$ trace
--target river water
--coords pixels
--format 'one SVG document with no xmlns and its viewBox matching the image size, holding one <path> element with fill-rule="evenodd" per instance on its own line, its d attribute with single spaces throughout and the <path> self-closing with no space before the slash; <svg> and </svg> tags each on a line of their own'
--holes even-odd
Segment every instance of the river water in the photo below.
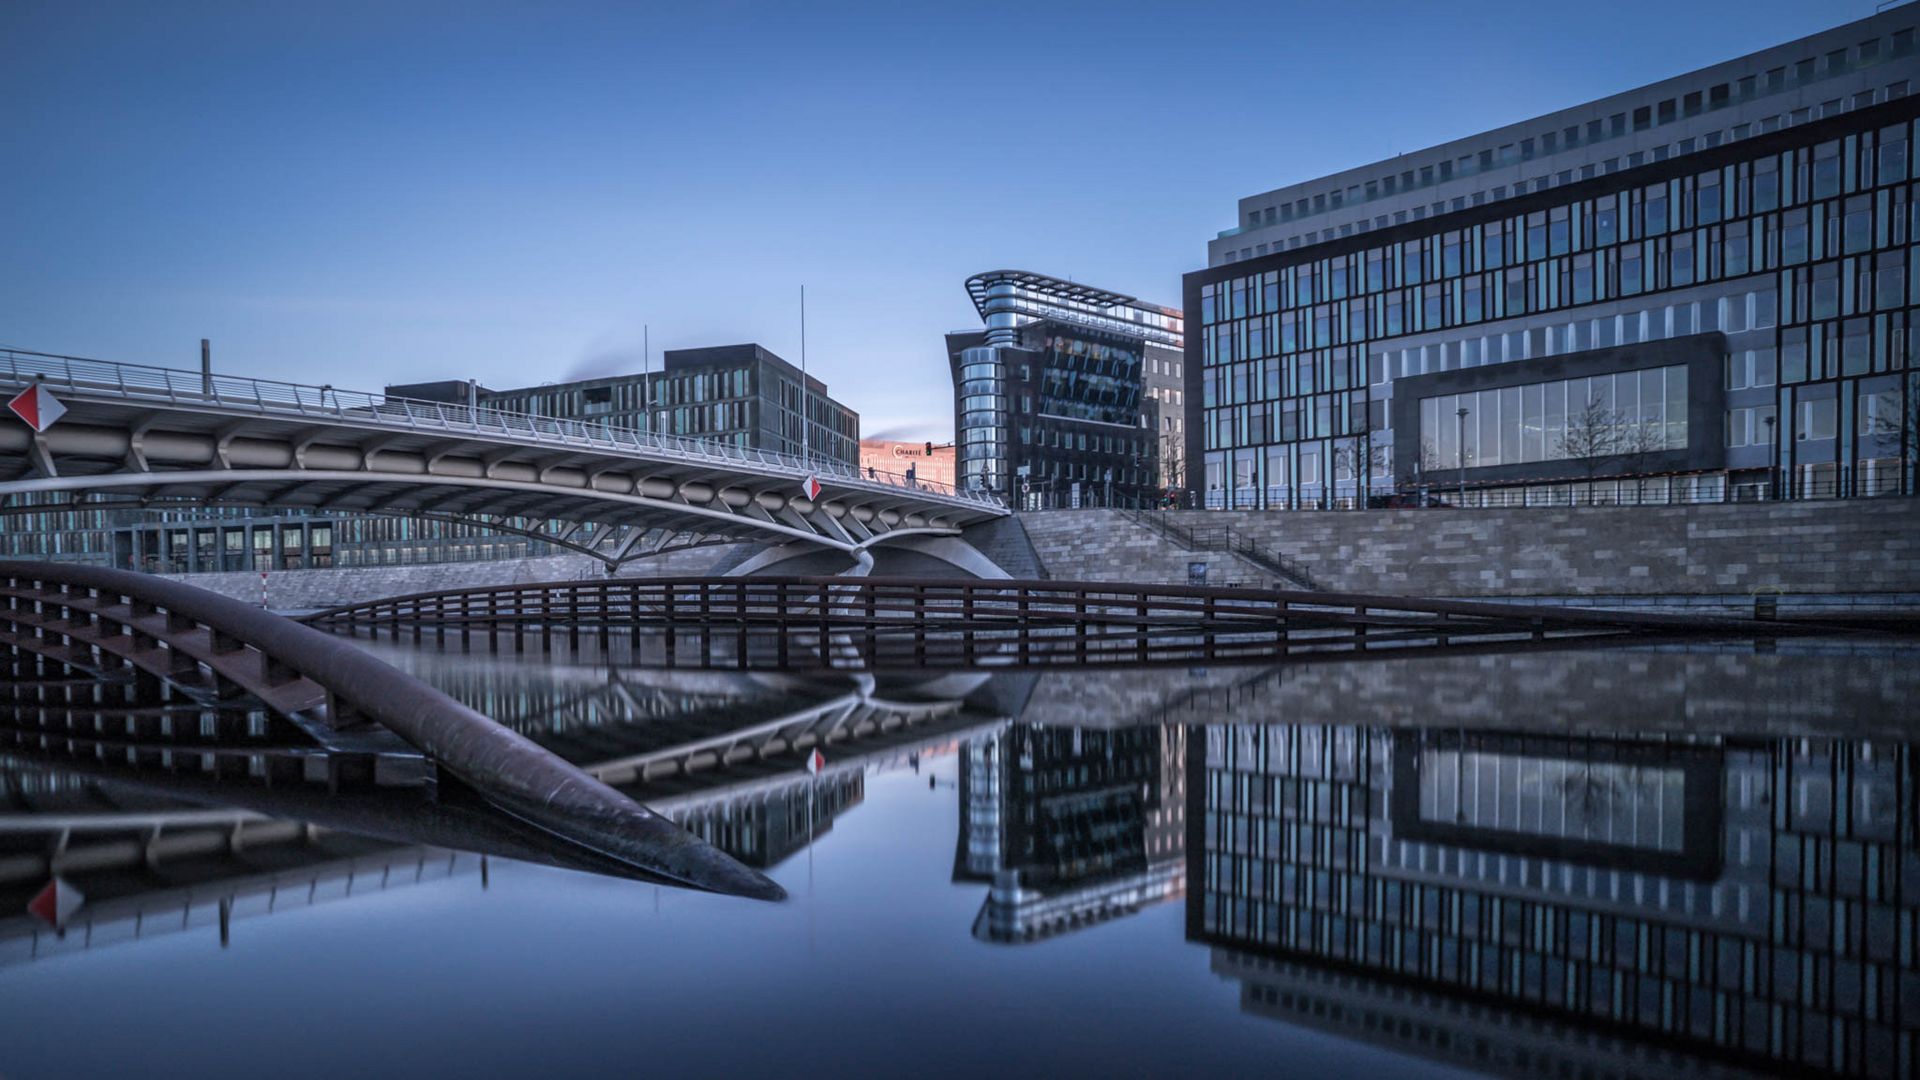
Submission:
<svg viewBox="0 0 1920 1080">
<path fill-rule="evenodd" d="M 42 881 L 21 871 L 0 895 L 0 1076 L 20 1078 L 100 1075 L 953 1074 L 1643 1075 L 1771 1070 L 1912 1075 L 1920 1065 L 1920 777 L 1913 724 L 1920 652 L 1902 645 L 1815 642 L 1575 650 L 1297 664 L 882 677 L 641 669 L 585 652 L 550 656 L 393 645 L 367 647 L 611 781 L 778 880 L 791 897 L 779 905 L 714 896 L 504 858 L 486 844 L 407 843 L 408 823 L 306 829 L 185 806 L 182 793 L 73 774 L 24 757 L 2 759 L 4 853 L 35 853 L 60 840 L 99 847 L 98 867 L 68 875 L 87 900 L 59 934 L 21 910 Z M 824 740 L 817 776 L 779 741 L 801 722 Z M 179 849 L 139 855 L 158 827 Z"/>
</svg>

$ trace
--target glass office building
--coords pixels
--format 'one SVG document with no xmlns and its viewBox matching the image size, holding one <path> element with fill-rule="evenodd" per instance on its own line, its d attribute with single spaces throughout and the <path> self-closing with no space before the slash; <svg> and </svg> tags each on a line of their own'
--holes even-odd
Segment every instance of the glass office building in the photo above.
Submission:
<svg viewBox="0 0 1920 1080">
<path fill-rule="evenodd" d="M 1289 509 L 1377 506 L 1396 493 L 1439 491 L 1471 503 L 1661 502 L 1774 497 L 1851 497 L 1914 492 L 1920 367 L 1914 365 L 1916 156 L 1915 11 L 1906 7 L 1638 90 L 1391 160 L 1242 200 L 1243 223 L 1210 246 L 1210 267 L 1185 278 L 1187 389 L 1195 405 L 1186 449 L 1208 506 Z"/>
<path fill-rule="evenodd" d="M 697 438 L 799 456 L 803 453 L 852 467 L 858 463 L 859 421 L 858 414 L 830 397 L 826 384 L 758 344 L 748 344 L 664 351 L 662 370 L 496 391 L 468 382 L 447 381 L 386 387 L 390 396 L 470 404 L 524 414 L 604 422 L 610 426 Z M 803 412 L 808 418 L 803 436 Z"/>
<path fill-rule="evenodd" d="M 1144 304 L 1129 296 L 1025 271 L 994 271 L 968 279 L 968 291 L 987 329 L 949 334 L 946 339 L 955 393 L 955 428 L 959 482 L 968 489 L 988 491 L 1024 508 L 1154 505 L 1166 480 L 1162 469 L 1184 457 L 1162 451 L 1180 444 L 1185 393 L 1182 317 L 1176 310 Z"/>
</svg>

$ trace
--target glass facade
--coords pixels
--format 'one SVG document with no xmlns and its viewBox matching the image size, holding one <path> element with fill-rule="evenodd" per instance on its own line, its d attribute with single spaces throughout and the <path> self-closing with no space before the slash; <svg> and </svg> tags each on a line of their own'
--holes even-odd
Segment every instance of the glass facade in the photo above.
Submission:
<svg viewBox="0 0 1920 1080">
<path fill-rule="evenodd" d="M 308 515 L 302 512 L 228 508 L 161 510 L 74 508 L 62 505 L 41 512 L 12 515 L 0 531 L 0 558 L 76 562 L 158 573 L 273 571 L 486 560 L 555 554 L 559 549 L 535 539 L 500 532 L 478 524 L 377 515 Z M 557 532 L 560 523 L 548 522 L 545 526 Z"/>
<path fill-rule="evenodd" d="M 1137 507 L 1154 505 L 1162 495 L 1166 460 L 1179 461 L 1184 455 L 1163 453 L 1184 425 L 1164 422 L 1162 412 L 1180 409 L 1180 313 L 1087 286 L 1017 270 L 978 275 L 967 283 L 987 329 L 946 336 L 955 392 L 956 459 L 961 486 L 1003 495 L 1013 505 L 1031 509 L 1104 505 Z"/>
<path fill-rule="evenodd" d="M 1668 366 L 1420 399 L 1420 438 L 1428 469 L 1442 469 L 1454 463 L 1484 466 L 1582 459 L 1687 448 L 1687 368 Z"/>
<path fill-rule="evenodd" d="M 1188 451 L 1203 461 L 1208 505 L 1286 508 L 1366 505 L 1368 496 L 1413 479 L 1392 474 L 1391 398 L 1397 378 L 1545 358 L 1717 331 L 1729 340 L 1728 409 L 1771 407 L 1782 429 L 1769 443 L 1747 439 L 1725 470 L 1759 470 L 1784 495 L 1861 495 L 1913 490 L 1914 445 L 1909 426 L 1890 419 L 1863 436 L 1856 419 L 1869 398 L 1889 417 L 1907 415 L 1914 385 L 1912 333 L 1920 264 L 1911 233 L 1915 207 L 1915 98 L 1904 99 L 1692 155 L 1395 228 L 1188 275 L 1189 320 L 1199 328 L 1186 349 L 1199 410 Z M 1512 460 L 1534 460 L 1523 432 Z M 1491 448 L 1506 462 L 1497 427 Z M 1442 467 L 1457 463 L 1435 445 Z"/>
</svg>

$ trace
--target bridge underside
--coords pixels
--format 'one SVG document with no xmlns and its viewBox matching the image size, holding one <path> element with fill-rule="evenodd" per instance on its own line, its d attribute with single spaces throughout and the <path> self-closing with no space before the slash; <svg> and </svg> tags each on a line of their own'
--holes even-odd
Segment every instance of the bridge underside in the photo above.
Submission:
<svg viewBox="0 0 1920 1080">
<path fill-rule="evenodd" d="M 823 475 L 818 499 L 805 497 L 802 477 L 742 469 L 736 461 L 649 458 L 621 450 L 543 445 L 487 436 L 401 433 L 353 423 L 352 416 L 324 426 L 271 416 L 237 418 L 188 410 L 154 411 L 126 403 L 81 400 L 62 423 L 40 435 L 12 418 L 0 421 L 0 511 L 37 512 L 31 504 L 65 495 L 79 503 L 112 496 L 116 505 L 250 507 L 407 516 L 468 523 L 534 537 L 615 565 L 676 546 L 702 541 L 757 541 L 833 550 L 852 556 L 895 538 L 955 535 L 966 525 L 1003 511 L 931 492 Z"/>
</svg>

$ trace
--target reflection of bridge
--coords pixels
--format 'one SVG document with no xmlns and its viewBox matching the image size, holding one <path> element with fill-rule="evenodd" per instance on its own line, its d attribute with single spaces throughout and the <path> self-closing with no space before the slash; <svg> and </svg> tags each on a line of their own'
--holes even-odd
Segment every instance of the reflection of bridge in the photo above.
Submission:
<svg viewBox="0 0 1920 1080">
<path fill-rule="evenodd" d="M 437 808 L 457 803 L 463 792 L 512 822 L 537 826 L 551 839 L 573 845 L 575 855 L 685 885 L 765 898 L 781 896 L 778 886 L 518 734 L 346 642 L 285 619 L 188 586 L 130 572 L 84 567 L 0 563 L 0 716 L 9 721 L 0 736 L 12 749 L 65 755 L 81 764 L 110 763 L 298 789 L 305 780 L 400 794 Z"/>
<path fill-rule="evenodd" d="M 216 506 L 246 506 L 428 516 L 510 527 L 616 565 L 656 549 L 680 534 L 790 542 L 860 554 L 895 537 L 954 535 L 964 526 L 1008 512 L 992 498 L 883 476 L 865 477 L 851 466 L 595 424 L 277 382 L 0 350 L 0 397 L 39 381 L 70 409 L 60 423 L 39 435 L 9 415 L 0 424 L 0 495 L 118 493 Z M 809 475 L 823 485 L 816 499 L 801 491 Z"/>
<path fill-rule="evenodd" d="M 0 965 L 183 930 L 217 930 L 224 945 L 230 921 L 471 871 L 482 864 L 470 851 L 606 873 L 616 868 L 569 860 L 564 850 L 538 848 L 534 837 L 491 829 L 487 816 L 426 814 L 421 807 L 353 788 L 318 800 L 236 779 L 206 780 L 194 773 L 92 764 L 74 774 L 75 763 L 60 753 L 17 754 L 21 767 L 0 770 L 0 790 L 15 810 L 0 819 Z M 962 740 L 987 737 L 1003 722 L 950 701 L 918 722 L 879 729 L 825 731 L 827 765 L 811 776 L 794 756 L 763 758 L 631 785 L 654 810 L 751 867 L 770 869 L 832 829 L 833 820 L 861 803 L 868 773 L 905 767 L 925 756 L 953 752 Z M 617 713 L 630 701 L 647 705 L 627 720 L 639 728 L 663 719 L 675 701 L 695 710 L 727 696 L 711 685 L 694 690 L 607 682 L 600 697 Z M 89 899 L 66 933 L 56 934 L 21 912 L 26 898 L 56 872 L 74 882 Z M 452 688 L 456 694 L 495 701 L 518 694 L 509 671 Z M 577 690 L 563 697 L 591 727 L 618 729 L 624 725 Z M 742 677 L 734 701 L 770 701 L 780 687 L 755 686 Z M 528 714 L 522 729 L 542 735 L 543 718 Z M 222 809 L 201 809 L 175 800 L 182 798 Z M 580 727 L 558 717 L 557 732 Z"/>
</svg>

